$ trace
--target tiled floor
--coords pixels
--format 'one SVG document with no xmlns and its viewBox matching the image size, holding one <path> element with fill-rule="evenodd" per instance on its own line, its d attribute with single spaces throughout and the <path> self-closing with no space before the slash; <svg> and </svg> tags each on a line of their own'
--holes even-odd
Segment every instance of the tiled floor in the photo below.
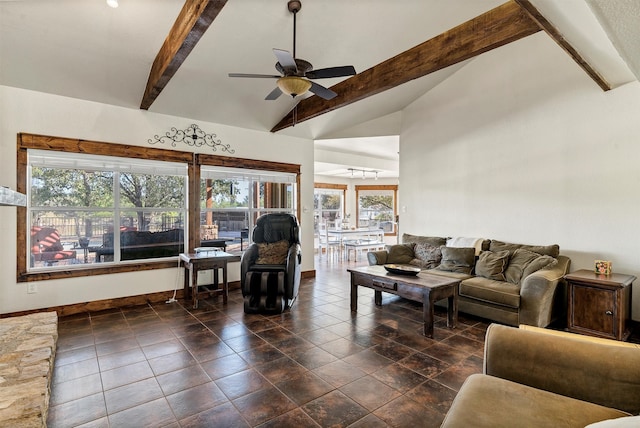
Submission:
<svg viewBox="0 0 640 428">
<path fill-rule="evenodd" d="M 201 301 L 198 311 L 181 301 L 60 318 L 58 347 L 53 378 L 49 427 L 298 427 L 438 427 L 457 391 L 467 375 L 481 371 L 483 342 L 488 322 L 460 314 L 457 330 L 447 329 L 443 311 L 438 312 L 434 341 L 421 335 L 421 305 L 386 294 L 381 308 L 373 304 L 373 291 L 361 287 L 357 314 L 349 309 L 349 276 L 345 269 L 365 262 L 339 263 L 322 258 L 316 261 L 316 278 L 302 281 L 298 299 L 291 310 L 275 316 L 245 315 L 240 290 L 232 291 L 227 305 L 217 298 Z"/>
</svg>

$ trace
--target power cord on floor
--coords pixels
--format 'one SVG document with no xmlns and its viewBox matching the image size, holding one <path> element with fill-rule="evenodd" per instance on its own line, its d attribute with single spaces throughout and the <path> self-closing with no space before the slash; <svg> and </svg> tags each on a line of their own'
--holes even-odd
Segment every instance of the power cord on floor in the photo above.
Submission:
<svg viewBox="0 0 640 428">
<path fill-rule="evenodd" d="M 181 273 L 180 264 L 180 258 L 178 258 L 178 263 L 177 268 L 178 268 L 177 272 L 175 285 L 174 289 L 173 296 L 164 303 L 168 304 L 177 302 L 176 296 L 179 285 L 180 273 Z"/>
</svg>

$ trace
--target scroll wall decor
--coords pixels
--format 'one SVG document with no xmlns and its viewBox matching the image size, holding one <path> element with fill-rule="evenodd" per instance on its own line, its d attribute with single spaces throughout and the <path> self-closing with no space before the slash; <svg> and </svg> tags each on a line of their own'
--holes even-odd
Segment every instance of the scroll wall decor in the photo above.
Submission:
<svg viewBox="0 0 640 428">
<path fill-rule="evenodd" d="M 183 130 L 179 130 L 173 126 L 164 136 L 155 135 L 153 139 L 148 140 L 148 144 L 166 143 L 170 143 L 172 147 L 176 147 L 178 143 L 183 143 L 195 147 L 209 146 L 215 151 L 220 150 L 231 154 L 235 153 L 235 150 L 231 149 L 229 144 L 223 144 L 216 134 L 207 134 L 195 124 L 193 124 Z"/>
</svg>

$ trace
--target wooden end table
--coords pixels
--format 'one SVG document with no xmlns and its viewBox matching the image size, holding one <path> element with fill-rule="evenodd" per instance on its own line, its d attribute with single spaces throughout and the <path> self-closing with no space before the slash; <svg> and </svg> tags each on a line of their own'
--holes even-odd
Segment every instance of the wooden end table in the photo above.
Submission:
<svg viewBox="0 0 640 428">
<path fill-rule="evenodd" d="M 579 270 L 564 276 L 568 286 L 567 330 L 571 332 L 619 340 L 626 340 L 630 334 L 631 302 L 632 283 L 637 278 L 632 275 L 613 273 L 609 275 L 597 274 L 591 270 Z"/>
<path fill-rule="evenodd" d="M 192 299 L 194 309 L 198 308 L 198 298 L 208 297 L 213 294 L 222 294 L 223 298 L 223 303 L 227 303 L 228 297 L 227 262 L 240 261 L 240 256 L 220 251 L 212 251 L 214 250 L 195 253 L 181 253 L 180 256 L 181 265 L 185 268 L 184 277 L 184 295 L 185 299 Z M 197 280 L 198 276 L 197 273 L 202 270 L 213 270 L 213 283 L 208 285 L 198 285 Z M 219 270 L 222 270 L 222 284 L 219 284 Z"/>
<path fill-rule="evenodd" d="M 455 328 L 457 320 L 457 306 L 458 288 L 460 280 L 437 275 L 431 275 L 423 271 L 415 276 L 407 276 L 388 273 L 383 266 L 378 265 L 347 269 L 351 274 L 351 311 L 357 311 L 357 302 L 358 298 L 357 287 L 362 286 L 375 290 L 374 299 L 375 304 L 380 306 L 382 302 L 382 291 L 418 302 L 423 303 L 423 315 L 424 323 L 423 334 L 428 337 L 433 338 L 434 310 L 434 303 L 445 298 L 448 299 L 447 327 Z"/>
</svg>

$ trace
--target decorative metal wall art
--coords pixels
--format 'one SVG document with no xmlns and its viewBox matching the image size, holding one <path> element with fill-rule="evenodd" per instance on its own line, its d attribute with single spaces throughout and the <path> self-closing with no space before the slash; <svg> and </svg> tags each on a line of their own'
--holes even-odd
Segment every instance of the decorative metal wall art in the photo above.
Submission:
<svg viewBox="0 0 640 428">
<path fill-rule="evenodd" d="M 208 134 L 201 130 L 198 125 L 193 124 L 183 130 L 179 130 L 174 127 L 163 136 L 155 135 L 153 139 L 148 140 L 148 144 L 166 143 L 170 143 L 172 147 L 176 147 L 177 143 L 183 143 L 195 147 L 209 146 L 215 151 L 220 150 L 231 154 L 235 153 L 235 150 L 231 149 L 229 144 L 224 144 L 218 139 L 216 134 Z"/>
</svg>

